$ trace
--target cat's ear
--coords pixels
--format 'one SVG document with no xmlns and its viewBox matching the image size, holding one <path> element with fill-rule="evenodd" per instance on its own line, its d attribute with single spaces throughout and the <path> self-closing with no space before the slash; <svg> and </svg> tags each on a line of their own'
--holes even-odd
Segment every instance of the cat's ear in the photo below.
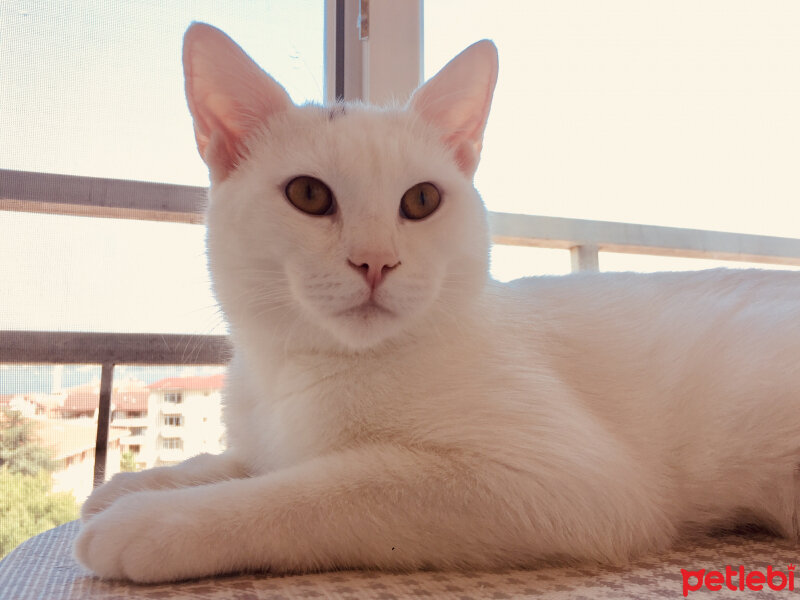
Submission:
<svg viewBox="0 0 800 600">
<path fill-rule="evenodd" d="M 442 133 L 445 144 L 453 150 L 460 169 L 470 177 L 474 174 L 479 161 L 483 137 L 498 73 L 498 59 L 496 46 L 490 40 L 482 40 L 470 46 L 454 58 L 413 94 L 409 102 L 411 107 Z"/>
<path fill-rule="evenodd" d="M 245 152 L 244 139 L 254 128 L 267 122 L 270 116 L 292 106 L 291 100 L 284 88 L 263 71 L 235 42 L 220 30 L 202 23 L 193 23 L 184 35 L 183 60 L 186 97 L 194 122 L 195 135 L 199 153 L 208 166 L 212 182 L 223 180 L 235 169 Z"/>
</svg>

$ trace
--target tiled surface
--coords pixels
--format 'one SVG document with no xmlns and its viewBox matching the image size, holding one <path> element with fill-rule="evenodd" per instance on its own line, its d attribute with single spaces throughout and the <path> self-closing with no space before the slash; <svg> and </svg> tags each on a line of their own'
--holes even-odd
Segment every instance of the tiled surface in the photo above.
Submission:
<svg viewBox="0 0 800 600">
<path fill-rule="evenodd" d="M 367 599 L 388 600 L 419 598 L 458 600 L 542 598 L 556 600 L 683 598 L 681 569 L 724 571 L 726 564 L 765 571 L 767 564 L 786 573 L 788 564 L 798 564 L 798 549 L 793 543 L 764 536 L 709 538 L 662 555 L 649 557 L 624 568 L 566 567 L 526 571 L 480 572 L 423 572 L 408 574 L 352 571 L 296 576 L 245 575 L 166 585 L 140 586 L 116 582 L 105 582 L 88 575 L 71 558 L 71 544 L 78 531 L 78 521 L 54 529 L 26 542 L 0 563 L 0 600 L 57 600 L 78 599 L 127 600 L 133 598 L 156 600 L 198 599 L 211 600 L 310 599 Z M 723 585 L 720 591 L 689 591 L 688 598 L 712 599 L 791 598 L 798 592 L 763 590 L 758 592 L 729 590 Z"/>
</svg>

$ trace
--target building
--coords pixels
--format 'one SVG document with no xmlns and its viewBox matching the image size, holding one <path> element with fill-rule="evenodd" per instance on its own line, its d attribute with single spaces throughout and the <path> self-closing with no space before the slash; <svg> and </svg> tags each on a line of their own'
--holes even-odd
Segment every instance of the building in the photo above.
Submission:
<svg viewBox="0 0 800 600">
<path fill-rule="evenodd" d="M 173 377 L 160 380 L 149 385 L 148 412 L 148 424 L 136 463 L 146 467 L 161 466 L 175 464 L 187 458 L 203 452 L 218 453 L 224 450 L 224 430 L 221 413 L 221 391 L 224 381 L 224 374 L 208 376 Z"/>
<path fill-rule="evenodd" d="M 0 394 L 0 409 L 4 408 L 18 412 L 25 418 L 43 417 L 56 418 L 60 417 L 60 411 L 59 406 L 63 402 L 63 398 L 53 394 L 33 393 L 17 393 L 15 394 Z"/>
<path fill-rule="evenodd" d="M 131 453 L 134 457 L 134 462 L 146 443 L 146 432 L 149 424 L 148 413 L 148 400 L 150 392 L 147 388 L 140 388 L 120 392 L 112 395 L 111 410 L 111 426 L 128 429 L 128 435 L 121 439 L 121 453 Z M 145 465 L 137 464 L 137 468 Z"/>
<path fill-rule="evenodd" d="M 34 421 L 36 435 L 41 445 L 51 451 L 52 458 L 58 463 L 52 475 L 54 492 L 72 492 L 78 502 L 82 503 L 92 491 L 93 483 L 97 425 L 92 419 L 55 419 L 38 418 Z M 106 480 L 120 471 L 121 447 L 120 440 L 128 434 L 125 428 L 111 427 L 109 431 L 106 466 Z"/>
<path fill-rule="evenodd" d="M 221 417 L 221 392 L 225 374 L 207 376 L 172 377 L 159 380 L 148 386 L 138 381 L 119 382 L 113 386 L 110 411 L 110 424 L 115 437 L 110 439 L 107 460 L 107 473 L 119 472 L 122 454 L 130 453 L 137 469 L 175 464 L 202 452 L 218 453 L 224 450 L 224 430 Z M 99 399 L 99 381 L 50 394 L 50 407 L 46 409 L 42 401 L 26 400 L 21 396 L 0 398 L 3 404 L 12 405 L 31 414 L 38 413 L 41 422 L 50 422 L 48 435 L 54 442 L 49 445 L 55 453 L 55 458 L 63 462 L 68 473 L 58 477 L 77 481 L 79 470 L 91 489 Z M 84 492 L 75 485 L 64 483 L 59 489 L 76 488 L 76 498 Z M 57 428 L 66 436 L 63 444 L 59 443 Z M 56 418 L 44 419 L 45 414 Z"/>
<path fill-rule="evenodd" d="M 96 420 L 98 410 L 100 385 L 98 380 L 94 382 L 68 389 L 60 394 L 61 398 L 57 408 L 59 415 L 62 419 L 89 418 Z M 112 422 L 116 419 L 126 419 L 145 416 L 147 409 L 147 399 L 149 392 L 146 386 L 141 382 L 135 381 L 127 381 L 113 386 L 111 401 L 111 418 Z"/>
<path fill-rule="evenodd" d="M 18 412 L 25 418 L 31 418 L 37 415 L 37 405 L 29 395 L 21 394 L 4 394 L 0 396 L 0 408 L 11 410 Z"/>
<path fill-rule="evenodd" d="M 114 452 L 109 449 L 106 462 L 107 473 L 119 472 L 121 454 L 127 452 L 138 453 L 148 424 L 147 413 L 149 390 L 142 382 L 133 380 L 116 383 L 112 390 L 110 411 L 111 431 L 115 431 L 116 438 Z M 94 454 L 94 444 L 98 415 L 100 385 L 98 380 L 91 383 L 67 389 L 53 395 L 58 401 L 55 411 L 60 418 L 55 423 L 74 423 L 90 424 L 94 431 L 91 447 L 92 462 Z M 64 455 L 63 459 L 69 462 L 83 462 Z M 87 467 L 90 474 L 88 481 L 92 482 L 91 469 Z"/>
</svg>

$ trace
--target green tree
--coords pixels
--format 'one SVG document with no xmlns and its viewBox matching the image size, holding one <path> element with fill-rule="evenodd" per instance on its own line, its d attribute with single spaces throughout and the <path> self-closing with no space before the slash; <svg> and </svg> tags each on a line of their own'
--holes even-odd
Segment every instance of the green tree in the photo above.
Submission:
<svg viewBox="0 0 800 600">
<path fill-rule="evenodd" d="M 78 517 L 78 507 L 71 493 L 63 492 L 55 493 L 51 491 L 52 483 L 50 473 L 43 470 L 35 476 L 12 471 L 3 465 L 0 469 L 0 559 L 22 542 L 33 536 Z"/>
<path fill-rule="evenodd" d="M 120 470 L 123 472 L 133 472 L 137 470 L 135 460 L 135 456 L 132 451 L 127 451 L 122 453 L 120 459 Z"/>
<path fill-rule="evenodd" d="M 52 493 L 52 473 L 57 465 L 48 451 L 37 443 L 33 422 L 22 417 L 18 411 L 5 409 L 0 412 L 0 559 L 7 554 L 20 543 L 33 536 L 78 517 L 79 511 L 72 493 Z"/>
<path fill-rule="evenodd" d="M 23 418 L 20 412 L 4 408 L 0 413 L 0 467 L 6 468 L 12 473 L 21 473 L 27 475 L 35 475 L 42 471 L 52 472 L 56 466 L 48 451 L 38 444 L 35 436 L 34 425 L 30 420 Z"/>
</svg>

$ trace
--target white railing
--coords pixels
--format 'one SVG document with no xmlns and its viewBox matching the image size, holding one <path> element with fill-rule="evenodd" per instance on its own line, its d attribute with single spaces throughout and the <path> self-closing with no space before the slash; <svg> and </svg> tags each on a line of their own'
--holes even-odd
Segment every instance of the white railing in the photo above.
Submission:
<svg viewBox="0 0 800 600">
<path fill-rule="evenodd" d="M 608 252 L 762 263 L 768 264 L 800 266 L 800 239 L 789 238 L 612 222 L 501 213 L 490 213 L 490 225 L 494 243 L 570 250 L 573 271 L 598 269 L 598 252 Z"/>
</svg>

